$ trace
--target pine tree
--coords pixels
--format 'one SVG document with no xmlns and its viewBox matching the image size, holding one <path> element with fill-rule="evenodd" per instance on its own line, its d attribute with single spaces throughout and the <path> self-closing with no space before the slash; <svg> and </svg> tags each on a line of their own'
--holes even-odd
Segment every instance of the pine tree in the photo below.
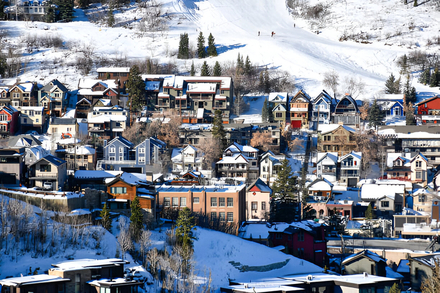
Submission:
<svg viewBox="0 0 440 293">
<path fill-rule="evenodd" d="M 216 62 L 213 69 L 213 76 L 221 76 L 222 74 L 222 70 L 219 62 L 217 60 Z"/>
<path fill-rule="evenodd" d="M 370 203 L 365 212 L 365 218 L 368 220 L 370 220 L 374 218 L 374 212 L 373 208 L 372 203 Z"/>
<path fill-rule="evenodd" d="M 424 71 L 423 71 L 421 75 L 420 74 L 419 82 L 425 85 L 430 82 L 430 78 L 431 72 L 430 74 L 430 70 L 429 68 Z"/>
<path fill-rule="evenodd" d="M 104 204 L 103 208 L 100 213 L 102 227 L 103 226 L 106 230 L 111 231 L 112 223 L 110 216 L 110 211 L 106 204 Z"/>
<path fill-rule="evenodd" d="M 205 58 L 206 56 L 205 44 L 205 40 L 202 32 L 200 32 L 198 37 L 197 48 L 198 58 Z"/>
<path fill-rule="evenodd" d="M 107 26 L 109 27 L 113 27 L 115 23 L 115 20 L 113 8 L 113 3 L 111 3 L 110 2 L 109 7 L 107 15 Z"/>
<path fill-rule="evenodd" d="M 417 100 L 416 89 L 415 87 L 412 87 L 409 95 L 410 101 L 410 102 L 414 104 L 416 101 Z"/>
<path fill-rule="evenodd" d="M 70 21 L 73 19 L 73 8 L 74 4 L 73 0 L 57 0 L 59 1 L 55 1 L 55 3 L 58 7 L 59 11 L 59 15 L 61 20 Z"/>
<path fill-rule="evenodd" d="M 136 111 L 140 110 L 140 109 L 145 103 L 145 84 L 141 77 L 139 68 L 137 65 L 133 65 L 130 69 L 130 71 L 126 86 L 129 94 L 129 98 L 131 103 L 131 110 Z"/>
<path fill-rule="evenodd" d="M 398 283 L 394 283 L 392 287 L 391 288 L 388 293 L 401 293 L 401 291 L 399 287 Z"/>
<path fill-rule="evenodd" d="M 208 65 L 206 61 L 204 61 L 204 62 L 201 69 L 201 76 L 210 76 L 210 70 Z"/>
<path fill-rule="evenodd" d="M 400 94 L 401 92 L 401 78 L 399 77 L 395 82 L 394 89 L 395 87 L 395 92 L 393 93 L 397 94 Z"/>
<path fill-rule="evenodd" d="M 184 33 L 180 35 L 179 47 L 178 54 L 178 59 L 189 59 L 189 38 L 187 33 Z"/>
<path fill-rule="evenodd" d="M 8 67 L 6 55 L 4 55 L 4 54 L 0 52 L 0 76 L 4 76 Z"/>
<path fill-rule="evenodd" d="M 297 187 L 297 177 L 294 177 L 289 161 L 285 159 L 282 162 L 279 170 L 277 173 L 277 175 L 272 187 L 273 192 L 273 196 L 280 198 L 288 197 L 289 198 L 296 199 Z"/>
<path fill-rule="evenodd" d="M 268 122 L 269 116 L 268 109 L 269 111 L 269 106 L 267 98 L 266 98 L 263 105 L 262 110 L 262 121 L 263 123 Z"/>
<path fill-rule="evenodd" d="M 264 72 L 262 71 L 260 71 L 259 76 L 259 91 L 263 91 L 264 89 Z"/>
<path fill-rule="evenodd" d="M 55 10 L 54 5 L 52 1 L 49 1 L 48 3 L 48 7 L 46 9 L 46 13 L 44 19 L 45 17 L 45 22 L 51 23 L 55 22 L 56 18 Z"/>
<path fill-rule="evenodd" d="M 414 115 L 414 110 L 413 105 L 410 101 L 405 107 L 406 125 L 416 125 L 416 123 Z"/>
<path fill-rule="evenodd" d="M 395 94 L 396 92 L 396 87 L 395 89 L 396 83 L 396 81 L 394 76 L 391 72 L 391 74 L 387 80 L 385 84 L 385 93 L 388 94 Z"/>
<path fill-rule="evenodd" d="M 414 0 L 414 7 L 417 7 L 418 5 L 418 4 L 417 0 Z"/>
<path fill-rule="evenodd" d="M 406 54 L 404 54 L 402 58 L 401 67 L 401 71 L 399 72 L 403 75 L 404 74 L 408 74 L 408 59 Z"/>
<path fill-rule="evenodd" d="M 244 74 L 248 76 L 250 76 L 252 73 L 252 66 L 251 62 L 249 58 L 249 56 L 247 56 L 246 59 L 244 66 Z"/>
<path fill-rule="evenodd" d="M 208 38 L 208 45 L 207 52 L 208 56 L 217 56 L 218 54 L 215 45 L 215 40 L 211 33 L 210 34 Z"/>
<path fill-rule="evenodd" d="M 244 71 L 244 65 L 243 58 L 240 54 L 239 52 L 237 58 L 236 71 L 236 75 L 242 75 Z"/>
<path fill-rule="evenodd" d="M 430 87 L 436 87 L 440 84 L 438 83 L 439 73 L 437 66 L 432 74 L 431 73 L 429 84 Z"/>
<path fill-rule="evenodd" d="M 216 109 L 215 114 L 213 121 L 212 132 L 212 136 L 216 139 L 218 139 L 221 143 L 222 151 L 226 146 L 226 133 L 223 125 L 222 112 L 221 110 L 217 110 Z"/>
<path fill-rule="evenodd" d="M 193 242 L 196 238 L 193 233 L 193 229 L 195 226 L 195 218 L 191 214 L 191 210 L 187 207 L 183 208 L 185 209 L 179 211 L 178 218 L 176 222 L 176 238 L 179 245 L 193 247 Z"/>
<path fill-rule="evenodd" d="M 139 202 L 139 197 L 138 199 L 137 195 L 131 203 L 130 229 L 132 229 L 131 230 L 135 239 L 138 239 L 141 231 L 143 228 L 143 218 L 142 209 Z"/>
<path fill-rule="evenodd" d="M 264 72 L 264 93 L 270 93 L 271 88 L 270 83 L 270 78 L 267 68 L 267 66 Z"/>
<path fill-rule="evenodd" d="M 190 72 L 190 76 L 195 76 L 195 72 L 194 61 L 192 61 Z"/>
<path fill-rule="evenodd" d="M 376 128 L 377 126 L 381 125 L 383 118 L 383 114 L 378 104 L 377 105 L 377 100 L 374 100 L 373 104 L 370 109 L 369 114 L 369 118 L 368 116 L 369 122 L 369 126 L 372 127 Z"/>
</svg>

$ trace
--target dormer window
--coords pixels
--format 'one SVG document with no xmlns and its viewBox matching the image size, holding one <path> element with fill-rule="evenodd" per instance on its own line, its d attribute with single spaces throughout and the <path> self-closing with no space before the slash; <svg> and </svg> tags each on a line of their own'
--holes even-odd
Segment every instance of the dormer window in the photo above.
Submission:
<svg viewBox="0 0 440 293">
<path fill-rule="evenodd" d="M 422 161 L 416 161 L 416 167 L 422 167 Z"/>
</svg>

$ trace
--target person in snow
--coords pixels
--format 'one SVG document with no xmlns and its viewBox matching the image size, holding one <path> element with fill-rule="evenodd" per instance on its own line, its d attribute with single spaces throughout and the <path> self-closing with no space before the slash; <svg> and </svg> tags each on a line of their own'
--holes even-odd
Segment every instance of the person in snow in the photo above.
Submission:
<svg viewBox="0 0 440 293">
<path fill-rule="evenodd" d="M 260 31 L 258 31 L 258 36 L 260 36 Z"/>
<path fill-rule="evenodd" d="M 271 36 L 272 37 L 276 34 L 272 31 Z"/>
</svg>

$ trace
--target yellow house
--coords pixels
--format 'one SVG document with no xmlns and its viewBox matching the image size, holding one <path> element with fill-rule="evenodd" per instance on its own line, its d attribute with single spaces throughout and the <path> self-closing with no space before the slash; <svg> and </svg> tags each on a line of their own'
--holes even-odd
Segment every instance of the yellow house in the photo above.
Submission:
<svg viewBox="0 0 440 293">
<path fill-rule="evenodd" d="M 20 122 L 22 132 L 25 132 L 29 130 L 35 130 L 41 133 L 44 126 L 46 122 L 46 115 L 44 112 L 44 107 L 40 106 L 23 106 L 21 107 Z"/>
</svg>

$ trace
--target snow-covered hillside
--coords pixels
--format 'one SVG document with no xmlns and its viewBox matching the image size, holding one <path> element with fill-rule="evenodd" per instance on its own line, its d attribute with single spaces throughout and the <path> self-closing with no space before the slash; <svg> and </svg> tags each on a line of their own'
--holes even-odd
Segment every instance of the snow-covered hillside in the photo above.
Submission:
<svg viewBox="0 0 440 293">
<path fill-rule="evenodd" d="M 180 33 L 189 33 L 190 44 L 195 47 L 198 33 L 202 31 L 206 38 L 211 32 L 216 40 L 219 56 L 207 60 L 211 66 L 215 61 L 226 62 L 234 61 L 239 53 L 244 56 L 248 55 L 254 64 L 288 71 L 295 76 L 297 84 L 315 97 L 323 88 L 321 83 L 324 73 L 333 70 L 339 73 L 342 82 L 346 76 L 360 78 L 368 85 L 362 97 L 369 98 L 381 91 L 385 80 L 391 72 L 399 73 L 395 62 L 398 57 L 414 49 L 438 51 L 438 45 L 427 46 L 427 40 L 438 36 L 440 12 L 433 10 L 429 3 L 416 7 L 403 5 L 400 0 L 340 1 L 327 1 L 329 14 L 319 26 L 311 26 L 308 21 L 290 16 L 284 0 L 205 0 L 159 0 L 163 5 L 162 11 L 168 29 L 161 32 L 139 32 L 137 26 L 143 15 L 142 9 L 135 6 L 115 12 L 116 22 L 127 24 L 127 28 L 121 27 L 112 28 L 88 22 L 82 10 L 76 10 L 76 20 L 70 23 L 56 23 L 52 24 L 23 22 L 0 22 L 1 28 L 9 32 L 8 42 L 17 45 L 25 42 L 26 36 L 33 35 L 41 36 L 48 35 L 59 36 L 64 42 L 64 48 L 44 48 L 25 53 L 26 71 L 19 79 L 44 83 L 53 78 L 57 78 L 75 88 L 81 75 L 72 65 L 82 50 L 92 54 L 94 59 L 120 59 L 123 66 L 123 59 L 142 60 L 148 57 L 162 62 L 175 63 L 182 72 L 189 70 L 191 60 L 177 60 L 176 55 Z M 341 35 L 349 33 L 356 34 L 361 32 L 369 35 L 369 44 L 363 44 L 352 41 L 339 42 Z M 205 60 L 195 58 L 194 63 L 198 66 Z M 417 84 L 418 91 L 433 90 L 424 88 Z M 89 76 L 96 76 L 95 67 Z M 2 82 L 13 83 L 15 78 Z M 310 4 L 317 4 L 318 0 L 312 0 Z M 272 30 L 276 34 L 271 37 Z"/>
</svg>

